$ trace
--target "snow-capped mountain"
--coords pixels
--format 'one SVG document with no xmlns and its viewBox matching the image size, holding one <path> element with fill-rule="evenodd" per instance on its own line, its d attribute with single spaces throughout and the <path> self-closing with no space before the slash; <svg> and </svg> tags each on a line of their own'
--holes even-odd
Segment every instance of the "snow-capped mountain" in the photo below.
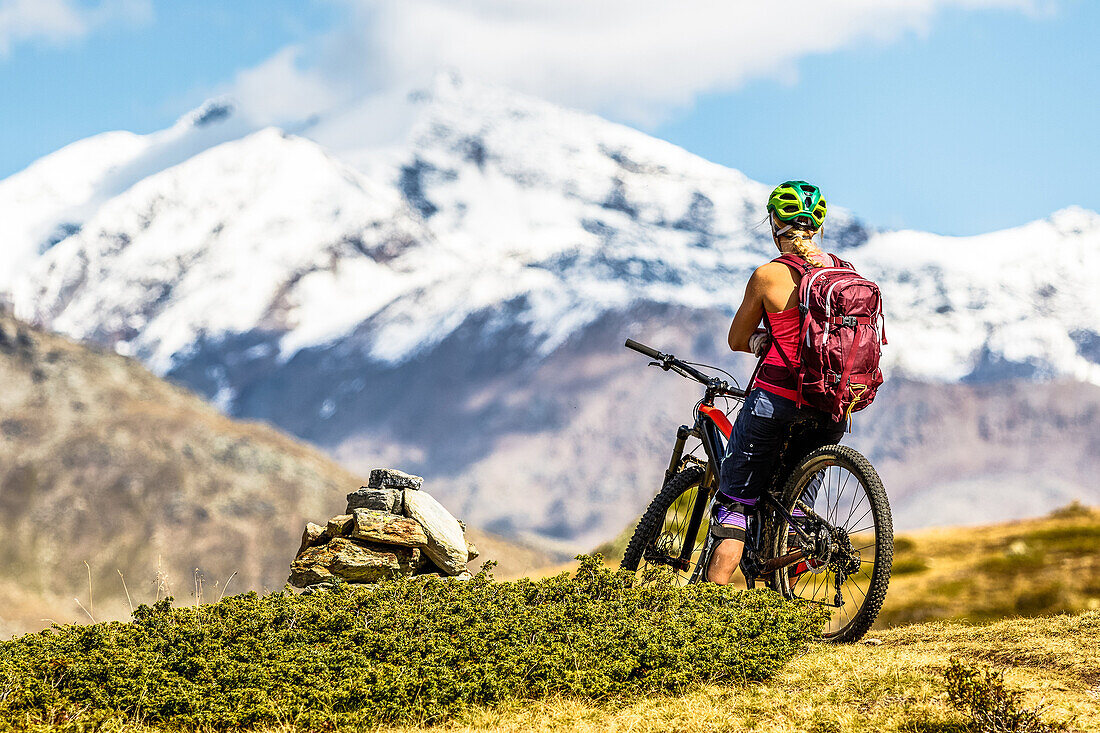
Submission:
<svg viewBox="0 0 1100 733">
<path fill-rule="evenodd" d="M 85 221 L 109 201 L 149 175 L 184 161 L 203 150 L 240 136 L 248 130 L 247 125 L 235 117 L 232 103 L 227 100 L 212 100 L 182 117 L 172 128 L 148 135 L 138 135 L 124 131 L 108 132 L 76 142 L 40 159 L 23 171 L 0 181 L 0 200 L 3 204 L 4 217 L 3 228 L 4 245 L 0 250 L 0 291 L 10 290 L 19 275 L 39 256 L 64 239 L 80 231 Z"/>
<path fill-rule="evenodd" d="M 691 391 L 648 376 L 624 376 L 620 344 L 626 335 L 678 348 L 747 372 L 747 363 L 718 349 L 749 272 L 774 253 L 762 208 L 770 187 L 626 127 L 509 92 L 445 78 L 431 91 L 410 97 L 415 114 L 408 141 L 395 150 L 329 149 L 308 138 L 349 123 L 322 119 L 295 136 L 276 129 L 251 130 L 224 101 L 208 104 L 168 130 L 145 137 L 113 132 L 70 145 L 0 183 L 0 208 L 18 213 L 0 222 L 2 280 L 18 315 L 79 338 L 110 345 L 199 390 L 232 414 L 268 419 L 335 452 L 354 466 L 382 458 L 448 478 L 470 521 L 583 543 L 618 530 L 651 494 L 664 446 L 647 431 L 633 443 L 607 405 L 614 398 L 637 409 L 640 399 L 680 423 Z M 871 230 L 834 205 L 825 232 L 827 245 L 881 282 L 887 303 L 887 368 L 894 378 L 936 384 L 1058 378 L 1100 385 L 1100 299 L 1080 296 L 1096 291 L 1100 261 L 1100 215 L 1073 208 L 1017 229 L 966 238 Z M 610 452 L 638 464 L 607 469 Z"/>
</svg>

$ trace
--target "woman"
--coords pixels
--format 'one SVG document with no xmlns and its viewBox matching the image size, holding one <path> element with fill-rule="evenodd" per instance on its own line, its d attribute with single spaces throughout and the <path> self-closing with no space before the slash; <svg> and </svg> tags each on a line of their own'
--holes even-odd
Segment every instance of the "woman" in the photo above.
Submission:
<svg viewBox="0 0 1100 733">
<path fill-rule="evenodd" d="M 794 376 L 777 349 L 782 349 L 789 363 L 797 368 L 799 325 L 798 291 L 802 273 L 789 265 L 772 261 L 757 268 L 749 280 L 743 300 L 731 324 L 727 342 L 732 350 L 764 355 L 759 372 L 735 422 L 721 467 L 719 488 L 711 508 L 711 525 L 708 540 L 708 580 L 725 586 L 739 565 L 745 539 L 746 514 L 756 503 L 774 473 L 776 460 L 793 422 L 809 419 L 808 427 L 793 437 L 792 455 L 804 455 L 821 446 L 840 442 L 845 425 L 812 408 L 796 406 L 797 386 Z M 835 261 L 814 242 L 826 215 L 826 203 L 817 187 L 803 181 L 787 181 L 773 190 L 767 205 L 774 243 L 781 253 L 797 255 L 813 267 L 832 266 Z M 770 333 L 758 328 L 763 318 Z"/>
</svg>

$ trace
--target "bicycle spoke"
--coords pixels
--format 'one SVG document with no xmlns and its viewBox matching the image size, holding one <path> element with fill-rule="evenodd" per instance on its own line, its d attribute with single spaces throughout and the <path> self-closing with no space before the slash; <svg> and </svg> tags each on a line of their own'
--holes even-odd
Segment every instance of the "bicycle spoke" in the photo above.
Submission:
<svg viewBox="0 0 1100 733">
<path fill-rule="evenodd" d="M 850 541 L 849 551 L 862 554 L 857 558 L 859 570 L 852 575 L 845 575 L 842 583 L 837 583 L 838 578 L 833 569 L 826 567 L 820 572 L 807 571 L 796 577 L 786 576 L 786 591 L 790 596 L 832 607 L 832 616 L 825 630 L 826 636 L 843 638 L 850 626 L 858 621 L 869 596 L 876 564 L 879 539 L 876 534 L 875 506 L 860 476 L 845 466 L 833 464 L 820 469 L 807 479 L 801 490 L 795 489 L 795 494 L 806 500 L 813 498 L 813 503 L 806 503 L 831 525 L 845 530 Z M 786 533 L 783 540 L 775 545 L 777 554 L 787 554 L 795 544 L 795 538 Z M 838 592 L 843 601 L 839 607 L 833 606 Z M 839 557 L 829 562 L 841 562 L 845 558 Z"/>
<path fill-rule="evenodd" d="M 846 522 L 845 527 L 847 527 L 853 524 L 859 524 L 867 515 L 871 513 L 872 509 L 869 505 L 867 510 L 856 519 L 857 520 Z M 853 534 L 858 531 L 865 531 L 863 530 L 854 530 L 848 529 L 849 534 Z"/>
<path fill-rule="evenodd" d="M 854 491 L 852 497 L 852 504 L 845 522 L 846 525 L 850 520 L 855 511 L 856 507 L 856 501 L 862 497 L 862 493 L 858 491 Z M 847 483 L 847 477 L 845 480 L 845 487 Z M 849 473 L 848 478 L 852 475 Z"/>
</svg>

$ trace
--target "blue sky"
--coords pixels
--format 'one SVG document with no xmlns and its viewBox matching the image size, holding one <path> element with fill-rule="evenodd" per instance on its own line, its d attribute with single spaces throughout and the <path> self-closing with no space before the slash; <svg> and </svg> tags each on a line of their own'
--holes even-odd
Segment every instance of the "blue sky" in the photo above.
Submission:
<svg viewBox="0 0 1100 733">
<path fill-rule="evenodd" d="M 832 198 L 877 224 L 957 234 L 982 232 L 1035 220 L 1071 204 L 1100 209 L 1100 158 L 1100 2 L 1071 2 L 1054 15 L 1031 17 L 1009 12 L 945 14 L 926 37 L 910 35 L 893 44 L 845 50 L 803 60 L 796 85 L 754 82 L 735 94 L 705 95 L 689 115 L 659 127 L 657 134 L 714 161 L 736 167 L 755 179 L 769 181 L 788 176 L 817 181 Z"/>
<path fill-rule="evenodd" d="M 73 140 L 110 129 L 150 132 L 168 124 L 208 95 L 240 86 L 241 75 L 255 71 L 260 79 L 274 57 L 292 51 L 302 98 L 321 106 L 341 97 L 402 85 L 438 62 L 626 122 L 767 183 L 794 177 L 817 181 L 831 202 L 851 209 L 873 225 L 906 227 L 959 235 L 1013 226 L 1074 204 L 1100 211 L 1100 4 L 1089 0 L 1036 1 L 1028 11 L 1023 0 L 925 0 L 919 18 L 896 2 L 899 10 L 871 20 L 859 0 L 844 0 L 832 26 L 811 23 L 826 40 L 810 38 L 782 41 L 788 48 L 778 56 L 751 23 L 774 27 L 775 19 L 730 18 L 743 35 L 732 33 L 726 50 L 719 23 L 678 54 L 674 41 L 664 42 L 659 23 L 638 12 L 635 29 L 584 15 L 577 4 L 576 23 L 604 22 L 610 30 L 560 60 L 560 74 L 548 75 L 545 68 L 559 64 L 552 52 L 516 51 L 512 43 L 494 49 L 451 47 L 444 40 L 465 22 L 471 37 L 507 22 L 508 33 L 566 46 L 580 34 L 548 9 L 517 20 L 514 5 L 502 22 L 500 0 L 451 0 L 447 9 L 431 0 L 0 0 L 1 178 Z M 654 66 L 618 50 L 626 36 L 647 38 L 685 63 Z M 71 14 L 68 25 L 24 17 L 23 25 L 9 25 L 29 1 L 54 5 Z M 685 10 L 683 28 L 670 27 L 669 34 L 690 35 L 697 24 Z M 565 45 L 539 26 L 554 26 Z M 508 54 L 523 53 L 523 63 L 511 64 Z M 276 119 L 290 110 L 266 109 Z M 568 61 L 580 56 L 572 78 Z"/>
</svg>

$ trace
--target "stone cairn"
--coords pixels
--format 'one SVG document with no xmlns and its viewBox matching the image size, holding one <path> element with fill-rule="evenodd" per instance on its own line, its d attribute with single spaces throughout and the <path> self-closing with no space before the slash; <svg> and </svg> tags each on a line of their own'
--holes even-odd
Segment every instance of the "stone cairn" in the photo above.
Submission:
<svg viewBox="0 0 1100 733">
<path fill-rule="evenodd" d="M 291 565 L 290 583 L 300 589 L 323 585 L 338 578 L 351 583 L 371 583 L 396 576 L 429 575 L 468 579 L 467 563 L 478 555 L 476 548 L 465 540 L 463 524 L 457 520 L 437 501 L 422 489 L 423 478 L 391 469 L 375 469 L 370 472 L 368 485 L 348 494 L 345 513 L 331 518 L 325 527 L 311 522 L 306 525 L 301 547 Z"/>
</svg>

